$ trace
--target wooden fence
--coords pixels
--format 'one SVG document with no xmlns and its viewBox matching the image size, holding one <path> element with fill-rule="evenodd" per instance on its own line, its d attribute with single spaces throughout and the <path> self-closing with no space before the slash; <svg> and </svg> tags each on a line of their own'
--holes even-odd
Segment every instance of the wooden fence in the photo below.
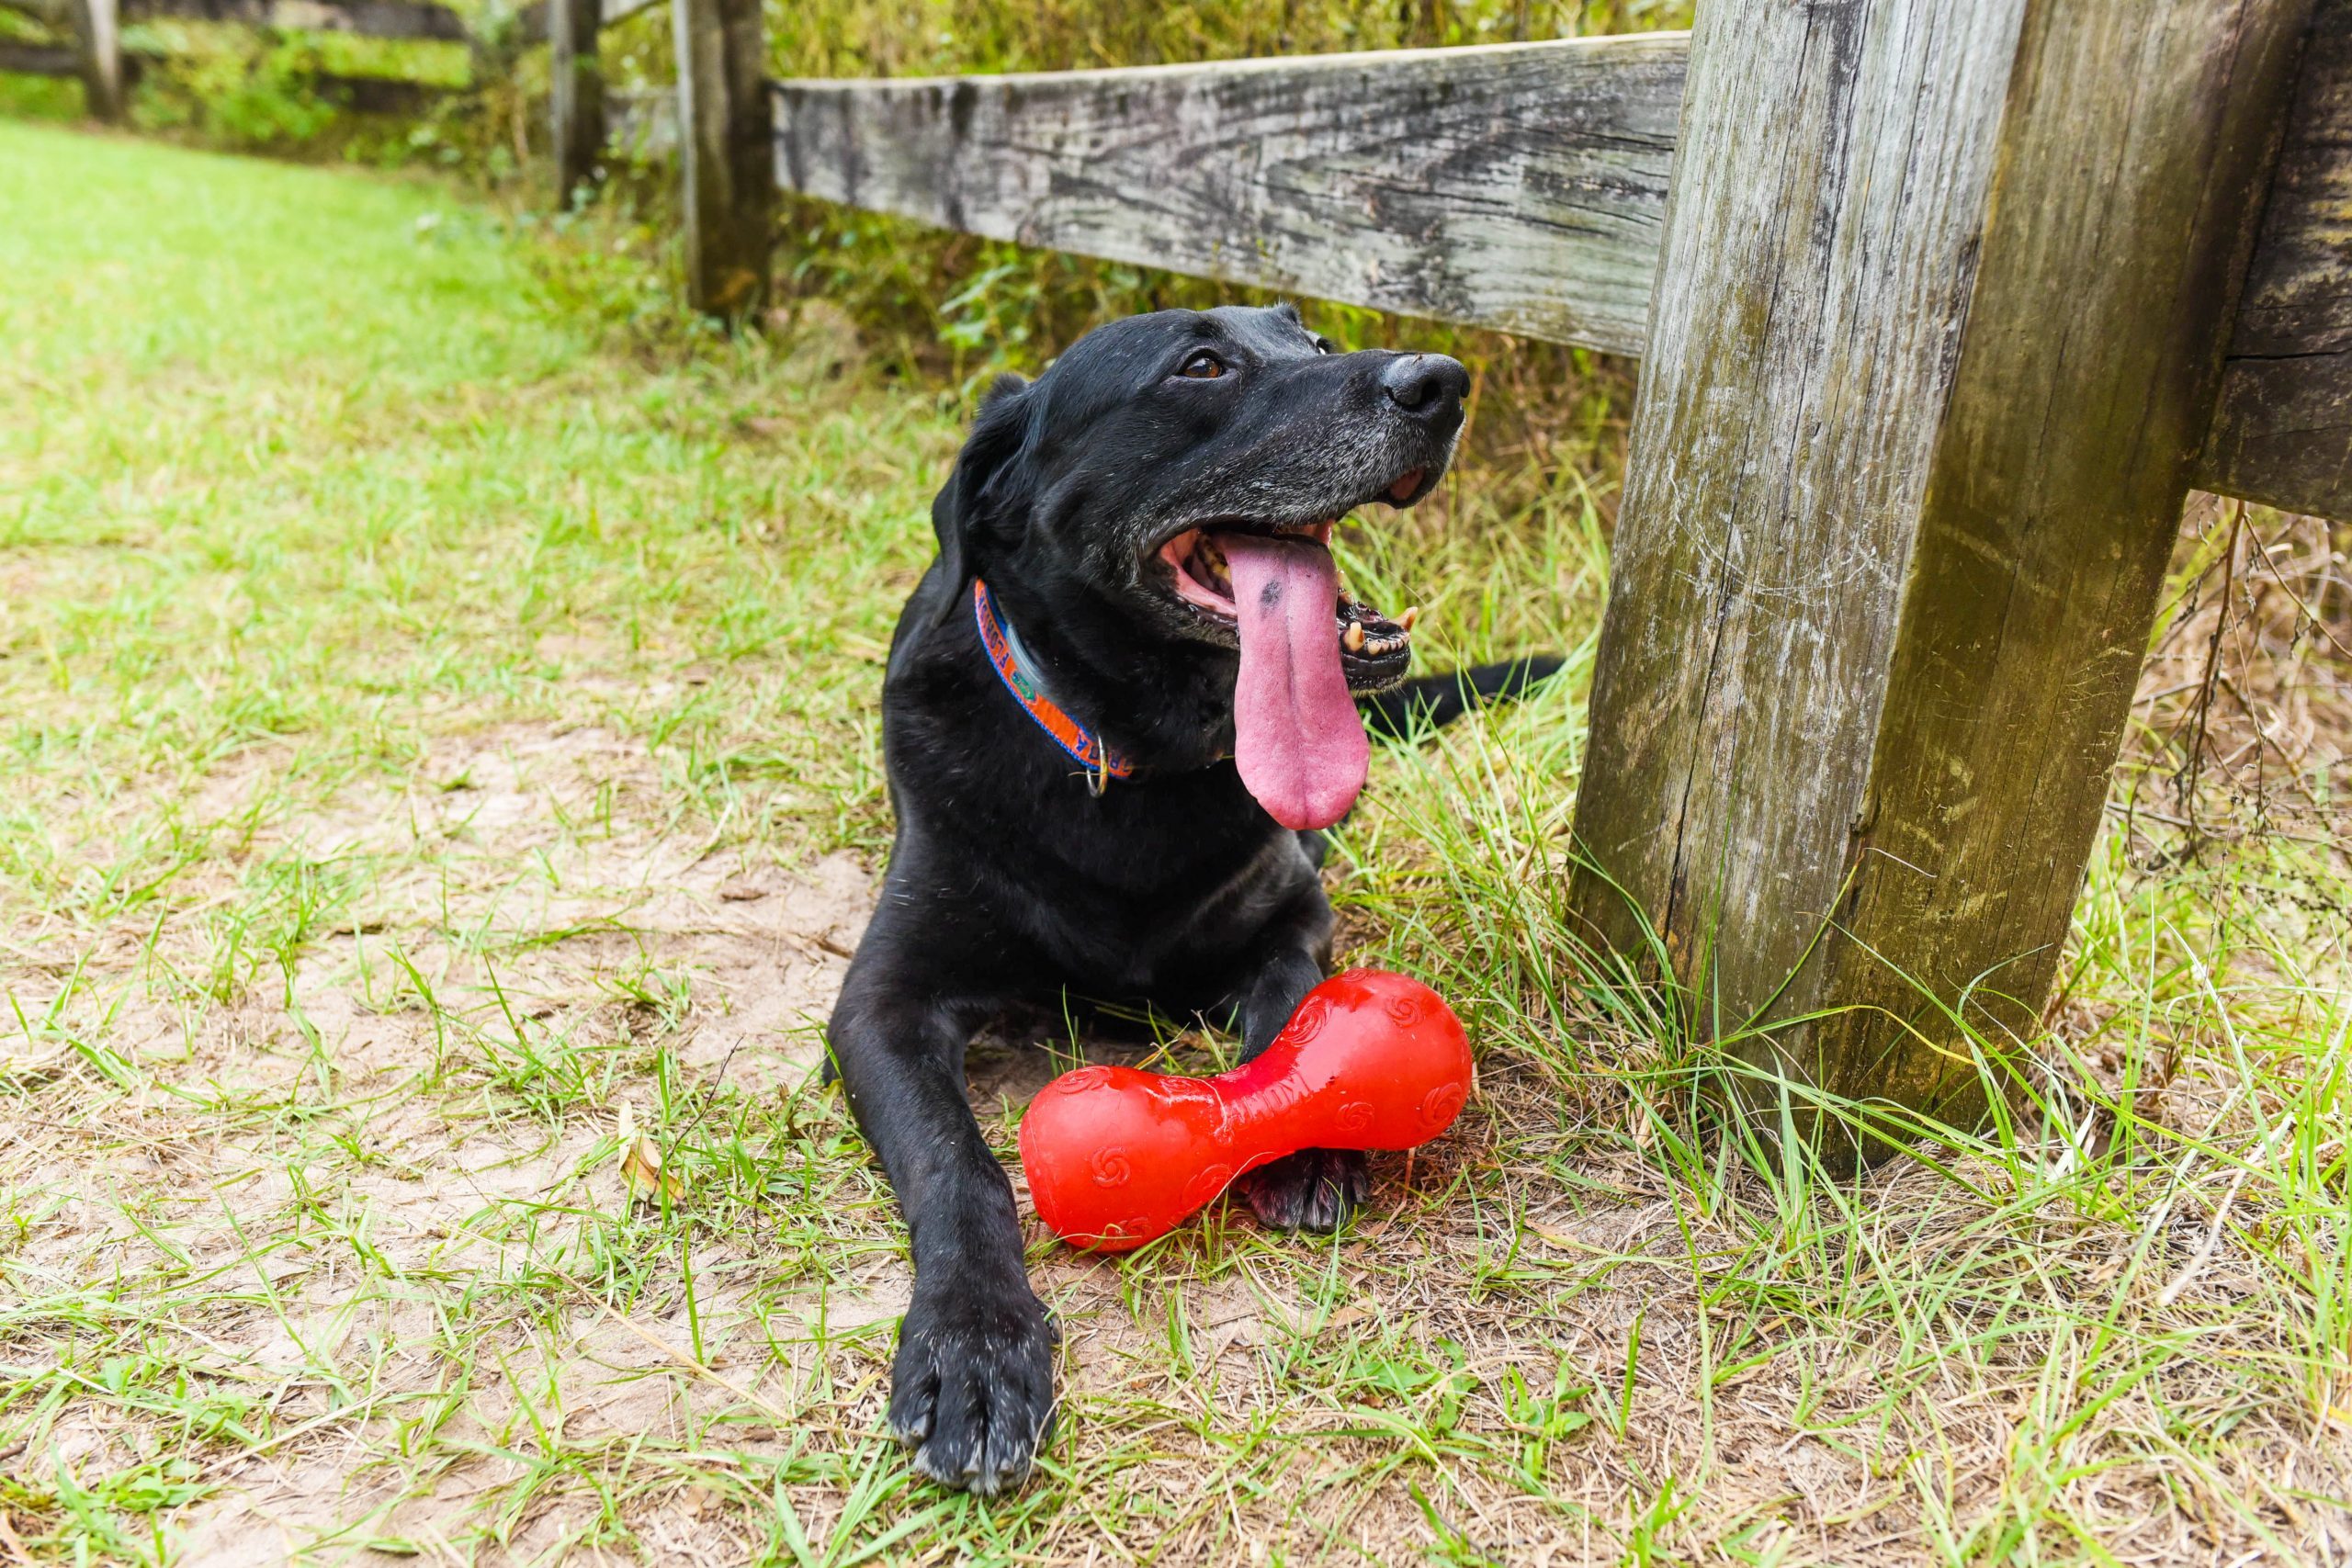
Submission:
<svg viewBox="0 0 2352 1568">
<path fill-rule="evenodd" d="M 2192 486 L 2337 517 L 2352 516 L 2352 240 L 2338 218 L 2352 186 L 2352 0 L 1702 0 L 1694 33 L 1069 73 L 878 81 L 763 81 L 758 0 L 673 0 L 693 298 L 727 315 L 761 300 L 776 186 L 964 231 L 1587 345 L 1643 359 L 1575 829 L 1590 863 L 1562 874 L 1590 931 L 1642 953 L 1645 925 L 1720 1021 L 1781 1024 L 1750 1055 L 1825 1089 L 1964 1119 L 1982 1108 L 1955 1019 L 2024 1032 L 2040 1016 L 2095 838 L 2185 496 Z"/>
<path fill-rule="evenodd" d="M 2352 509 L 2352 0 L 1702 0 L 1693 34 L 1046 75 L 775 84 L 775 179 L 788 189 L 970 231 L 1636 355 L 1643 359 L 1575 832 L 1590 863 L 1569 873 L 1572 906 L 1593 934 L 1645 956 L 1650 931 L 1720 1024 L 1783 1022 L 1747 1055 L 1825 1089 L 1966 1121 L 1983 1109 L 1958 1017 L 1996 1039 L 2036 1025 L 2095 840 L 2186 493 L 2192 486 L 2344 518 Z"/>
<path fill-rule="evenodd" d="M 596 34 L 601 28 L 651 8 L 664 0 L 535 0 L 518 10 L 496 14 L 490 28 L 478 28 L 457 10 L 429 0 L 0 0 L 1 6 L 49 27 L 62 42 L 0 45 L 0 72 L 81 77 L 93 117 L 119 120 L 141 57 L 125 52 L 120 25 L 165 17 L 247 26 L 279 32 L 331 32 L 390 40 L 458 42 L 469 46 L 478 73 L 503 52 L 548 44 L 558 189 L 568 194 L 594 179 L 606 141 L 605 100 L 596 62 Z M 435 96 L 456 90 L 391 77 L 322 75 L 314 84 L 364 112 L 414 112 Z"/>
</svg>

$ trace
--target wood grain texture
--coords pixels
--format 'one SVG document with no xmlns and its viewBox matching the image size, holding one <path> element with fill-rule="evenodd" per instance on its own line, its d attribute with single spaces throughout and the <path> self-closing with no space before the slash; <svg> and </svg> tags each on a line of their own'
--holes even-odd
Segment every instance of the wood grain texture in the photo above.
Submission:
<svg viewBox="0 0 2352 1568">
<path fill-rule="evenodd" d="M 1628 353 L 1643 345 L 1688 35 L 1662 35 L 1034 75 L 777 84 L 777 181 L 787 189 L 975 233 Z"/>
<path fill-rule="evenodd" d="M 70 0 L 69 9 L 85 90 L 86 108 L 91 117 L 108 122 L 120 121 L 125 108 L 125 81 L 123 57 L 120 44 L 118 0 Z"/>
<path fill-rule="evenodd" d="M 424 0 L 124 0 L 123 14 L 127 20 L 175 17 L 242 24 L 293 31 L 327 31 L 392 39 L 464 41 L 469 37 L 464 19 L 456 10 Z"/>
<path fill-rule="evenodd" d="M 2197 481 L 2199 487 L 2302 512 L 2352 519 L 2352 0 L 2317 0 L 2286 137 L 2279 154 L 2224 369 L 2221 397 Z"/>
<path fill-rule="evenodd" d="M 1637 398 L 1624 502 L 1620 516 L 1577 831 L 1602 867 L 1620 879 L 1698 976 L 1720 939 L 1736 1016 L 1745 1016 L 1803 958 L 1837 896 L 1894 637 L 1895 607 L 1950 371 L 1968 302 L 2020 0 L 1816 7 L 1773 1 L 1734 28 L 1721 8 L 1701 9 L 1653 332 Z M 1631 935 L 1613 902 L 1587 886 L 1577 902 L 1621 943 Z"/>
<path fill-rule="evenodd" d="M 1578 874 L 1574 904 L 1600 935 L 1637 950 L 1640 910 L 1726 1026 L 1850 1009 L 1777 1033 L 1749 1054 L 1818 1086 L 1967 1119 L 1978 1080 L 1910 976 L 1992 1031 L 2030 1026 L 2046 991 L 2097 826 L 2180 504 L 2212 406 L 2224 334 L 2310 0 L 1860 0 L 1838 6 L 1772 2 L 1702 11 L 1597 676 L 1577 834 L 1603 874 Z"/>
<path fill-rule="evenodd" d="M 688 299 L 695 310 L 732 321 L 759 310 L 765 299 L 775 205 L 773 114 L 767 99 L 761 0 L 673 0 Z"/>
</svg>

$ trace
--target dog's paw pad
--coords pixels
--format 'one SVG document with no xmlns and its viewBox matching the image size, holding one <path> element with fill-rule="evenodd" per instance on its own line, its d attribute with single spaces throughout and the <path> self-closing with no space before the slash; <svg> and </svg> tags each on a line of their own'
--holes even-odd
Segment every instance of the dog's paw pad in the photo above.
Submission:
<svg viewBox="0 0 2352 1568">
<path fill-rule="evenodd" d="M 1362 1152 L 1351 1150 L 1305 1150 L 1267 1164 L 1243 1179 L 1244 1194 L 1261 1223 L 1272 1228 L 1327 1232 L 1339 1229 L 1369 1197 L 1370 1184 L 1366 1159 Z"/>
<path fill-rule="evenodd" d="M 914 1448 L 913 1469 L 937 1483 L 987 1495 L 1015 1488 L 1028 1475 L 1036 1449 L 1050 1438 L 1054 1421 L 1052 1348 L 1055 1333 L 1043 1306 L 1027 1288 L 925 1287 L 919 1281 L 916 1300 L 902 1323 L 888 1420 L 899 1440 Z"/>
</svg>

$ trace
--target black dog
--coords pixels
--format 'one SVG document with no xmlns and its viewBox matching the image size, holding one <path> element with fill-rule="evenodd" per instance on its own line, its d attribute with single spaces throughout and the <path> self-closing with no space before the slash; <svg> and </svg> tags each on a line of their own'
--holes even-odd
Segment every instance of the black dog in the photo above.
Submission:
<svg viewBox="0 0 2352 1568">
<path fill-rule="evenodd" d="M 1247 1055 L 1263 1050 L 1328 966 L 1333 920 L 1317 877 L 1323 839 L 1363 784 L 1366 747 L 1353 696 L 1379 693 L 1374 719 L 1392 727 L 1522 684 L 1549 668 L 1524 665 L 1403 686 L 1410 628 L 1340 594 L 1326 542 L 1337 518 L 1373 501 L 1408 507 L 1430 491 L 1450 461 L 1469 378 L 1454 359 L 1380 352 L 1335 354 L 1286 308 L 1157 312 L 1091 332 L 1032 385 L 1006 376 L 990 391 L 933 513 L 940 555 L 905 607 L 893 641 L 884 694 L 885 744 L 898 831 L 884 893 L 830 1022 L 834 1064 L 910 1223 L 916 1279 L 896 1359 L 889 1419 L 928 1476 L 986 1494 L 1019 1482 L 1052 1424 L 1051 1325 L 1028 1282 L 1012 1192 L 967 1107 L 962 1060 L 969 1035 L 1010 1003 L 1069 991 L 1238 1021 Z M 1247 1201 L 1269 1225 L 1331 1229 L 1366 1195 L 1362 1155 L 1307 1150 L 1246 1177 Z"/>
</svg>

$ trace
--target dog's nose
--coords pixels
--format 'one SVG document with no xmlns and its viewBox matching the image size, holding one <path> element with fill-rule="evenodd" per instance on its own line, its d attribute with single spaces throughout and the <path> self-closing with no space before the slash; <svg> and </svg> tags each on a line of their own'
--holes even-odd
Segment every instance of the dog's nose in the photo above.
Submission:
<svg viewBox="0 0 2352 1568">
<path fill-rule="evenodd" d="M 1399 356 L 1384 368 L 1381 381 L 1388 398 L 1402 411 L 1427 420 L 1457 412 L 1468 390 L 1469 379 L 1465 367 L 1453 358 L 1440 355 L 1424 354 Z"/>
</svg>

